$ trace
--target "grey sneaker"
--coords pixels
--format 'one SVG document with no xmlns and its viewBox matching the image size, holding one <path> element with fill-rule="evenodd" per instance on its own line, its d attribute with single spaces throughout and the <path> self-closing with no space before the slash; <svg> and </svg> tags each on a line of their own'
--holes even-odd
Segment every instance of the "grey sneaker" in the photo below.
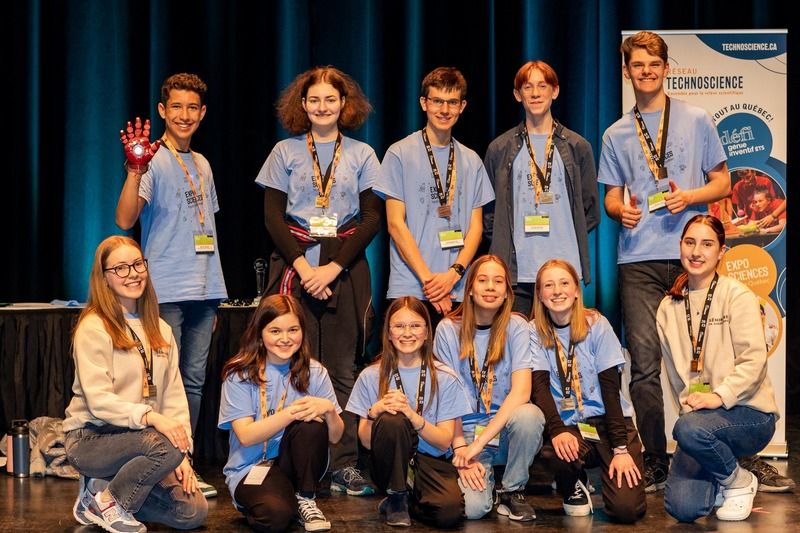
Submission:
<svg viewBox="0 0 800 533">
<path fill-rule="evenodd" d="M 92 523 L 86 515 L 86 513 L 96 493 L 104 490 L 108 483 L 107 481 L 99 479 L 89 478 L 81 475 L 80 480 L 79 493 L 73 507 L 73 515 L 78 523 L 82 525 L 91 525 Z"/>
<path fill-rule="evenodd" d="M 331 529 L 331 523 L 324 515 L 321 510 L 317 507 L 315 499 L 310 498 L 306 498 L 296 493 L 298 505 L 298 510 L 299 520 L 304 527 L 305 531 L 309 532 L 318 531 L 326 531 Z"/>
<path fill-rule="evenodd" d="M 216 488 L 203 480 L 201 476 L 195 470 L 194 473 L 197 483 L 198 488 L 207 499 L 215 497 L 219 494 Z"/>
<path fill-rule="evenodd" d="M 391 493 L 379 503 L 378 512 L 385 517 L 386 524 L 390 526 L 403 527 L 411 527 L 411 522 L 408 505 L 408 492 Z"/>
<path fill-rule="evenodd" d="M 575 484 L 574 492 L 563 500 L 563 507 L 567 516 L 589 516 L 593 511 L 592 502 L 588 488 L 579 480 Z"/>
<path fill-rule="evenodd" d="M 147 529 L 144 525 L 133 517 L 133 515 L 121 507 L 113 498 L 110 502 L 104 503 L 100 501 L 100 491 L 91 500 L 84 514 L 91 522 L 99 526 L 110 533 L 146 533 Z"/>
<path fill-rule="evenodd" d="M 532 521 L 536 519 L 536 515 L 533 508 L 525 499 L 523 490 L 513 491 L 498 492 L 498 498 L 497 513 L 507 517 L 512 520 L 519 521 Z"/>
<path fill-rule="evenodd" d="M 352 496 L 364 496 L 374 494 L 375 490 L 364 478 L 361 473 L 357 468 L 350 466 L 332 472 L 330 489 L 332 492 L 345 493 Z"/>
<path fill-rule="evenodd" d="M 795 481 L 778 473 L 777 469 L 757 456 L 751 456 L 749 457 L 739 458 L 738 462 L 740 466 L 755 475 L 758 480 L 758 491 L 765 492 L 785 492 L 792 491 L 795 487 Z"/>
</svg>

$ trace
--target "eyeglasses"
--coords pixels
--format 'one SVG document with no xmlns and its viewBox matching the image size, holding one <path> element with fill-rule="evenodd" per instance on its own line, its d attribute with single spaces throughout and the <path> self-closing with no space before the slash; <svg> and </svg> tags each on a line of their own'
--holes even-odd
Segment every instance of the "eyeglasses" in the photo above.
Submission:
<svg viewBox="0 0 800 533">
<path fill-rule="evenodd" d="M 419 335 L 424 331 L 426 327 L 426 323 L 411 323 L 407 324 L 397 323 L 395 324 L 390 324 L 389 328 L 392 334 L 397 335 L 403 335 L 408 328 L 413 335 Z"/>
<path fill-rule="evenodd" d="M 443 99 L 436 97 L 431 98 L 425 97 L 426 100 L 433 109 L 438 109 L 447 104 L 448 107 L 453 108 L 460 107 L 462 100 L 456 99 L 443 100 Z"/>
<path fill-rule="evenodd" d="M 127 278 L 130 274 L 131 268 L 139 273 L 145 273 L 148 269 L 148 263 L 146 259 L 140 259 L 130 264 L 120 264 L 113 267 L 103 269 L 104 272 L 113 271 L 115 275 L 121 278 Z"/>
</svg>

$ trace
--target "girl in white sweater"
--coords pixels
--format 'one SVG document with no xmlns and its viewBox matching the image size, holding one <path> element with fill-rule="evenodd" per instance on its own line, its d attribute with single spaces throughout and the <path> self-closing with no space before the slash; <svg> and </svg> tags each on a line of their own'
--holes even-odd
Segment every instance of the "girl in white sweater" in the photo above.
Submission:
<svg viewBox="0 0 800 533">
<path fill-rule="evenodd" d="M 716 514 L 719 520 L 744 520 L 749 516 L 758 485 L 756 477 L 738 465 L 736 458 L 755 454 L 768 444 L 774 432 L 778 411 L 770 381 L 766 374 L 767 356 L 757 297 L 747 287 L 735 280 L 717 273 L 716 268 L 724 253 L 725 234 L 722 223 L 714 216 L 696 215 L 685 225 L 680 243 L 680 260 L 685 270 L 660 305 L 657 314 L 657 327 L 671 389 L 680 402 L 681 414 L 673 429 L 673 436 L 678 445 L 667 479 L 665 505 L 667 512 L 680 521 L 690 522 L 713 511 L 718 493 L 724 499 Z"/>
<path fill-rule="evenodd" d="M 88 302 L 79 319 L 73 338 L 73 354 L 75 362 L 74 395 L 67 409 L 64 423 L 66 452 L 70 463 L 81 473 L 81 488 L 72 513 L 82 525 L 96 524 L 108 531 L 143 533 L 147 528 L 139 521 L 160 522 L 172 528 L 189 529 L 201 526 L 207 515 L 207 502 L 200 491 L 188 457 L 192 445 L 188 406 L 178 367 L 178 354 L 171 328 L 159 317 L 155 291 L 149 282 L 147 262 L 138 244 L 128 237 L 111 236 L 97 247 L 90 276 Z"/>
</svg>

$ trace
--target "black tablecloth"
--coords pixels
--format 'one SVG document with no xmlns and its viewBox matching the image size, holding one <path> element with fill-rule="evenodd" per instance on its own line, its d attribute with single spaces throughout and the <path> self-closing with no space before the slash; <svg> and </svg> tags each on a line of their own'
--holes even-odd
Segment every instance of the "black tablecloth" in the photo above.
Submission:
<svg viewBox="0 0 800 533">
<path fill-rule="evenodd" d="M 51 309 L 0 309 L 0 428 L 6 431 L 12 419 L 23 418 L 30 420 L 39 416 L 64 417 L 64 411 L 71 397 L 71 388 L 74 377 L 74 366 L 71 354 L 71 334 L 81 310 L 77 308 L 55 308 Z M 239 340 L 254 309 L 250 307 L 221 307 L 218 324 L 212 340 L 202 403 L 195 439 L 195 457 L 202 460 L 224 460 L 227 456 L 227 433 L 216 430 L 221 384 L 221 371 L 225 361 L 238 350 Z"/>
</svg>

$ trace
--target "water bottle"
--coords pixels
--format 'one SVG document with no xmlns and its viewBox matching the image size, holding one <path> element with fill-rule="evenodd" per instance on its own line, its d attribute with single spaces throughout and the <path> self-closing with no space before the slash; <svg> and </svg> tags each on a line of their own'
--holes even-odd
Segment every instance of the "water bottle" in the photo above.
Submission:
<svg viewBox="0 0 800 533">
<path fill-rule="evenodd" d="M 29 429 L 28 420 L 12 420 L 11 437 L 10 442 L 13 442 L 12 449 L 10 458 L 13 458 L 13 476 L 23 478 L 30 476 L 30 452 Z"/>
<path fill-rule="evenodd" d="M 7 459 L 6 466 L 6 473 L 9 475 L 13 475 L 13 445 L 12 432 L 10 428 L 7 432 L 6 445 L 6 455 Z"/>
</svg>

